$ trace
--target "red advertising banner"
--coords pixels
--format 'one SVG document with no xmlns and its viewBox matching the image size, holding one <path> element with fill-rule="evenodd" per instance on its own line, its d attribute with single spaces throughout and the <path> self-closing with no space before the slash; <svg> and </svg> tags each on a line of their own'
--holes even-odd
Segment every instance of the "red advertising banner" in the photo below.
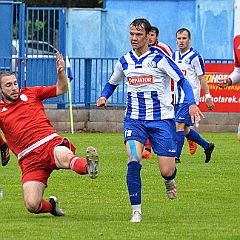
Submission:
<svg viewBox="0 0 240 240">
<path fill-rule="evenodd" d="M 234 64 L 212 63 L 206 63 L 205 65 L 206 79 L 208 83 L 209 89 L 214 101 L 215 107 L 211 112 L 240 112 L 240 84 L 229 86 L 224 89 L 218 87 L 218 81 L 219 77 L 223 76 L 227 76 L 232 72 L 234 68 Z M 205 99 L 203 91 L 201 89 L 200 105 L 199 107 L 201 111 L 205 112 L 209 111 L 206 106 L 206 99 Z"/>
</svg>

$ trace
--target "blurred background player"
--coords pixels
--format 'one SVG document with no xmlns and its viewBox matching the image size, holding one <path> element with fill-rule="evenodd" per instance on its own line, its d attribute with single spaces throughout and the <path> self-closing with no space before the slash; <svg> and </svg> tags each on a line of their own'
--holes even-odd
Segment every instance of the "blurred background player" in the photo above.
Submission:
<svg viewBox="0 0 240 240">
<path fill-rule="evenodd" d="M 234 38 L 233 42 L 234 56 L 234 69 L 232 73 L 228 76 L 219 78 L 218 83 L 219 87 L 224 88 L 231 85 L 240 83 L 240 35 L 236 35 Z M 238 127 L 238 132 L 237 136 L 239 141 L 240 141 L 240 121 Z"/>
<path fill-rule="evenodd" d="M 201 55 L 194 49 L 190 46 L 191 38 L 190 31 L 185 28 L 180 28 L 176 33 L 176 40 L 179 50 L 175 51 L 172 56 L 175 62 L 183 73 L 186 78 L 192 86 L 196 103 L 199 105 L 200 99 L 200 88 L 202 88 L 205 95 L 206 101 L 206 105 L 210 111 L 214 108 L 214 105 L 205 76 L 204 65 L 204 61 Z M 184 143 L 184 135 L 189 140 L 200 145 L 204 150 L 206 156 L 205 163 L 210 161 L 212 152 L 214 148 L 214 143 L 209 143 L 201 137 L 199 133 L 190 127 L 194 125 L 190 120 L 188 113 L 188 105 L 184 94 L 180 86 L 175 85 L 174 89 L 175 97 L 175 116 L 177 135 L 177 142 L 176 163 L 180 163 L 180 157 Z"/>
<path fill-rule="evenodd" d="M 149 46 L 155 46 L 161 49 L 164 53 L 170 57 L 172 56 L 172 50 L 168 45 L 163 43 L 158 40 L 159 34 L 159 30 L 157 27 L 153 26 L 149 34 L 149 37 L 148 42 Z M 146 142 L 145 148 L 142 154 L 142 157 L 145 158 L 152 158 L 152 154 L 151 152 L 152 148 L 149 139 L 147 139 Z M 172 92 L 173 90 L 174 83 L 172 82 L 171 88 L 172 86 Z"/>
</svg>

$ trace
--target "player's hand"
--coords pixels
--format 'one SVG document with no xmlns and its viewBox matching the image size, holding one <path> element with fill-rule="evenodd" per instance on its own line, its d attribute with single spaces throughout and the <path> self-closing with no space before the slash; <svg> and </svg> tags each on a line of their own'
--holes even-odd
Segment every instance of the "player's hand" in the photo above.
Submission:
<svg viewBox="0 0 240 240">
<path fill-rule="evenodd" d="M 63 72 L 65 68 L 65 64 L 62 54 L 61 55 L 58 51 L 56 54 L 56 63 L 57 73 Z"/>
<path fill-rule="evenodd" d="M 108 105 L 106 98 L 104 97 L 100 97 L 97 101 L 97 107 L 107 107 L 107 103 Z"/>
<path fill-rule="evenodd" d="M 209 110 L 213 110 L 213 109 L 215 106 L 213 102 L 212 97 L 210 98 L 206 98 L 206 105 Z"/>
<path fill-rule="evenodd" d="M 218 85 L 220 88 L 224 88 L 231 85 L 232 84 L 232 80 L 228 77 L 219 77 L 218 81 Z"/>
<path fill-rule="evenodd" d="M 201 118 L 205 118 L 203 114 L 199 109 L 197 106 L 198 105 L 192 104 L 194 105 L 189 106 L 189 115 L 190 113 L 192 123 L 196 123 L 194 122 L 198 123 L 201 119 Z"/>
</svg>

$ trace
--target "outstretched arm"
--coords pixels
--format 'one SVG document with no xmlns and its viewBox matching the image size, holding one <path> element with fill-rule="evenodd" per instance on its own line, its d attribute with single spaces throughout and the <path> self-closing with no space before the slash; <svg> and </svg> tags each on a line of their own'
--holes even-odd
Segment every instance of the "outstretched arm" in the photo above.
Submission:
<svg viewBox="0 0 240 240">
<path fill-rule="evenodd" d="M 68 85 L 67 76 L 65 72 L 65 63 L 62 55 L 58 52 L 56 55 L 56 66 L 58 77 L 56 85 L 57 88 L 56 93 L 57 96 L 64 94 L 68 89 Z"/>
</svg>

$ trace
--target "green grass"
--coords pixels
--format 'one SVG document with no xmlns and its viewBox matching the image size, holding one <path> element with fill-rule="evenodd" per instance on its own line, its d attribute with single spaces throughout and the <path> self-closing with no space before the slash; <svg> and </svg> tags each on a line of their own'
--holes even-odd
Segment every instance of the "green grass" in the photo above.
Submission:
<svg viewBox="0 0 240 240">
<path fill-rule="evenodd" d="M 50 195 L 56 195 L 59 200 L 60 206 L 66 213 L 66 217 L 55 217 L 50 214 L 43 214 L 35 215 L 26 211 L 23 202 L 21 179 L 21 173 L 15 156 L 11 155 L 11 160 L 6 167 L 0 167 L 0 185 L 3 189 L 5 195 L 0 203 L 0 239 L 117 239 L 214 239 L 240 239 L 240 198 L 239 194 L 240 170 L 240 147 L 235 133 L 201 133 L 208 140 L 214 142 L 216 146 L 210 163 L 204 163 L 204 152 L 199 146 L 195 155 L 189 155 L 187 143 L 185 143 L 181 159 L 182 163 L 177 165 L 178 169 L 176 180 L 178 188 L 178 198 L 172 201 L 167 198 L 164 185 L 158 169 L 156 155 L 151 159 L 144 159 L 142 171 L 142 203 L 143 221 L 139 223 L 130 223 L 131 212 L 125 180 L 127 161 L 122 133 L 79 133 L 75 134 L 64 134 L 77 146 L 77 155 L 84 157 L 87 146 L 92 145 L 97 148 L 100 158 L 99 177 L 92 181 L 87 175 L 81 176 L 70 170 L 64 170 L 54 171 L 49 180 L 49 185 L 44 194 L 44 198 L 48 199 Z"/>
</svg>

